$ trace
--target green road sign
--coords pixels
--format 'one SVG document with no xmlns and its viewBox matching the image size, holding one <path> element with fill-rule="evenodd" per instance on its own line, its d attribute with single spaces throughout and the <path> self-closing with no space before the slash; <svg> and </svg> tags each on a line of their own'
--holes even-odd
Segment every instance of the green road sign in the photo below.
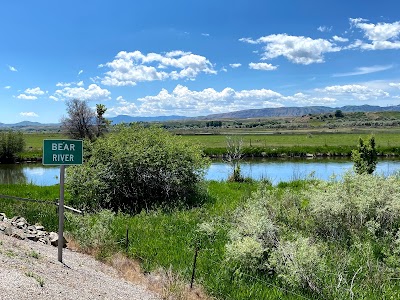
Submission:
<svg viewBox="0 0 400 300">
<path fill-rule="evenodd" d="M 78 165 L 83 163 L 83 144 L 81 140 L 43 140 L 43 157 L 42 161 L 43 165 Z"/>
</svg>

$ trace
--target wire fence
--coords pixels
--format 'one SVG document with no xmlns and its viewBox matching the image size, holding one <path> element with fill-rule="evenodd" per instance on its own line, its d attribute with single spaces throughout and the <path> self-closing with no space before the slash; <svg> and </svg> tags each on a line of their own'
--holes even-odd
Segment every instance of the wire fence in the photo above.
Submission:
<svg viewBox="0 0 400 300">
<path fill-rule="evenodd" d="M 58 207 L 59 207 L 59 199 L 55 199 L 55 201 L 46 200 L 42 200 L 26 198 L 19 197 L 7 195 L 0 194 L 0 199 L 8 199 L 20 201 L 31 202 L 39 203 L 49 205 L 54 205 Z M 79 214 L 84 215 L 84 212 L 82 211 L 69 206 L 64 205 L 64 209 L 66 209 L 75 213 Z"/>
</svg>

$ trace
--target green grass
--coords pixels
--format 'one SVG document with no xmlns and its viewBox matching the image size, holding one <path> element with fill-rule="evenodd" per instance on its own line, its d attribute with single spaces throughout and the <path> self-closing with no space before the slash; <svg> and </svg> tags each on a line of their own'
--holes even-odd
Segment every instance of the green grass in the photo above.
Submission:
<svg viewBox="0 0 400 300">
<path fill-rule="evenodd" d="M 181 275 L 188 283 L 191 276 L 195 245 L 202 241 L 199 252 L 196 273 L 196 283 L 202 285 L 209 294 L 220 299 L 299 299 L 303 297 L 310 299 L 318 299 L 318 295 L 313 295 L 302 289 L 293 289 L 283 286 L 276 277 L 272 277 L 260 272 L 250 271 L 243 272 L 227 264 L 225 258 L 225 246 L 228 241 L 228 232 L 231 228 L 234 211 L 242 205 L 261 183 L 257 182 L 247 183 L 205 182 L 206 197 L 202 196 L 205 201 L 200 207 L 178 208 L 145 212 L 132 216 L 120 213 L 114 214 L 105 212 L 83 216 L 68 214 L 65 224 L 66 229 L 78 240 L 84 241 L 88 246 L 96 249 L 98 258 L 105 260 L 113 254 L 119 251 L 125 252 L 128 257 L 140 260 L 145 271 L 152 271 L 161 267 L 172 270 Z M 7 216 L 22 215 L 31 223 L 41 223 L 48 230 L 56 231 L 58 219 L 56 213 L 55 206 L 10 200 L 0 199 L 0 212 L 5 212 Z M 40 187 L 29 185 L 0 185 L 0 194 L 4 194 L 52 201 L 58 197 L 58 186 Z M 286 224 L 290 232 L 301 228 L 306 229 L 313 224 L 303 219 L 299 211 L 299 207 L 288 202 L 282 203 L 277 199 L 277 208 L 282 209 L 281 221 Z M 309 181 L 298 180 L 288 183 L 280 183 L 275 189 L 280 193 L 287 189 L 293 192 L 306 190 L 310 185 Z M 215 229 L 214 234 L 206 237 L 199 232 L 199 224 L 208 224 Z M 383 288 L 387 296 L 392 287 L 394 296 L 398 291 L 395 283 L 387 283 L 391 286 Z M 378 299 L 377 292 L 371 289 L 368 299 Z M 361 260 L 355 259 L 353 273 L 357 270 Z M 127 228 L 129 239 L 128 247 L 125 246 Z M 301 207 L 309 202 L 301 198 Z M 335 252 L 332 257 L 341 255 Z M 358 293 L 363 293 L 357 286 Z M 67 203 L 70 195 L 66 195 Z M 292 224 L 290 220 L 298 220 Z"/>
<path fill-rule="evenodd" d="M 326 155 L 341 156 L 349 156 L 358 143 L 359 137 L 366 138 L 371 133 L 347 133 L 295 134 L 291 134 L 239 135 L 243 141 L 243 153 L 248 156 L 277 156 L 284 154 L 291 156 L 303 156 L 308 153 L 316 154 L 319 153 Z M 222 135 L 186 135 L 181 137 L 188 142 L 198 144 L 204 151 L 208 155 L 221 155 L 226 152 L 226 136 Z M 377 150 L 383 155 L 400 155 L 400 136 L 398 133 L 378 132 L 374 134 L 377 146 Z"/>
<path fill-rule="evenodd" d="M 400 136 L 399 132 L 392 130 L 384 130 L 376 131 L 369 129 L 362 132 L 352 133 L 349 128 L 347 133 L 331 133 L 309 132 L 291 132 L 283 134 L 267 134 L 261 130 L 260 134 L 252 134 L 252 131 L 243 132 L 243 131 L 237 133 L 243 140 L 243 151 L 246 156 L 277 156 L 284 153 L 290 156 L 303 156 L 307 153 L 321 153 L 325 155 L 342 156 L 348 156 L 358 143 L 359 137 L 365 138 L 372 133 L 374 134 L 378 151 L 383 155 L 400 155 Z M 199 145 L 206 155 L 223 155 L 226 151 L 226 135 L 222 134 L 208 135 L 182 135 L 182 139 L 189 143 Z M 26 143 L 25 150 L 19 154 L 19 159 L 24 160 L 36 160 L 42 156 L 42 147 L 44 139 L 61 139 L 67 137 L 60 133 L 26 133 L 24 136 Z M 228 130 L 227 134 L 235 134 L 234 130 Z"/>
<path fill-rule="evenodd" d="M 0 197 L 0 211 L 6 214 L 10 218 L 14 216 L 24 216 L 30 224 L 41 223 L 47 231 L 57 231 L 58 225 L 57 207 L 54 205 L 55 199 L 59 197 L 59 186 L 48 186 L 42 187 L 29 184 L 16 184 L 14 185 L 0 185 L 0 195 L 6 195 L 39 200 L 48 200 L 50 204 L 19 201 Z"/>
<path fill-rule="evenodd" d="M 64 134 L 60 133 L 24 133 L 25 144 L 25 148 L 23 152 L 19 153 L 18 157 L 19 157 L 20 160 L 37 160 L 37 158 L 41 158 L 42 156 L 43 139 L 62 139 L 67 137 Z"/>
</svg>

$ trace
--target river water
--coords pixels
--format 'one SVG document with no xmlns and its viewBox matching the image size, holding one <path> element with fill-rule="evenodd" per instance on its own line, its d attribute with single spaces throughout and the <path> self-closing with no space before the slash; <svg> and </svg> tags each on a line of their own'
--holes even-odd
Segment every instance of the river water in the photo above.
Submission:
<svg viewBox="0 0 400 300">
<path fill-rule="evenodd" d="M 340 178 L 344 173 L 352 170 L 353 165 L 351 161 L 347 159 L 287 159 L 283 160 L 275 159 L 255 159 L 241 161 L 241 171 L 243 176 L 255 179 L 268 179 L 274 184 L 284 181 L 289 181 L 297 179 L 304 179 L 310 177 L 326 180 L 328 180 L 333 176 Z M 12 184 L 13 183 L 31 183 L 44 186 L 57 184 L 59 181 L 59 167 L 51 166 L 44 166 L 40 164 L 26 164 L 0 165 L 0 183 Z M 204 179 L 211 180 L 226 180 L 229 176 L 232 170 L 229 164 L 221 161 L 213 161 L 206 174 Z M 381 174 L 386 176 L 391 175 L 400 170 L 400 160 L 379 160 L 375 174 Z"/>
</svg>

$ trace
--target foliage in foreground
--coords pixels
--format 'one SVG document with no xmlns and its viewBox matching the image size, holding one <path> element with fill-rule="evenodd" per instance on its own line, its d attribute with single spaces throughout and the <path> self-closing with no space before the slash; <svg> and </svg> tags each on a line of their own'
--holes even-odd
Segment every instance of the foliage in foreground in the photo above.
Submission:
<svg viewBox="0 0 400 300">
<path fill-rule="evenodd" d="M 234 223 L 229 233 L 230 241 L 226 247 L 227 261 L 236 268 L 248 272 L 256 270 L 258 275 L 271 279 L 278 279 L 284 287 L 300 291 L 309 291 L 312 295 L 326 299 L 370 298 L 398 298 L 400 294 L 400 287 L 395 279 L 400 276 L 400 188 L 398 179 L 393 177 L 387 178 L 369 175 L 346 175 L 342 181 L 316 183 L 304 191 L 300 192 L 261 189 L 254 194 L 250 200 L 237 210 Z"/>
<path fill-rule="evenodd" d="M 187 202 L 195 193 L 202 178 L 207 162 L 198 148 L 192 145 L 182 142 L 179 136 L 174 136 L 159 128 L 148 128 L 138 125 L 127 126 L 123 125 L 115 128 L 113 132 L 91 144 L 91 148 L 87 162 L 83 165 L 69 168 L 66 185 L 75 206 L 91 211 L 98 210 L 102 208 L 133 213 L 139 212 L 143 209 L 149 209 L 159 204 L 165 204 L 172 205 L 179 201 Z"/>
<path fill-rule="evenodd" d="M 24 149 L 25 143 L 24 138 L 22 132 L 18 132 L 9 130 L 11 131 L 4 132 L 6 131 L 0 131 L 0 162 L 4 163 L 9 163 L 14 161 L 18 152 L 20 152 Z"/>
</svg>

